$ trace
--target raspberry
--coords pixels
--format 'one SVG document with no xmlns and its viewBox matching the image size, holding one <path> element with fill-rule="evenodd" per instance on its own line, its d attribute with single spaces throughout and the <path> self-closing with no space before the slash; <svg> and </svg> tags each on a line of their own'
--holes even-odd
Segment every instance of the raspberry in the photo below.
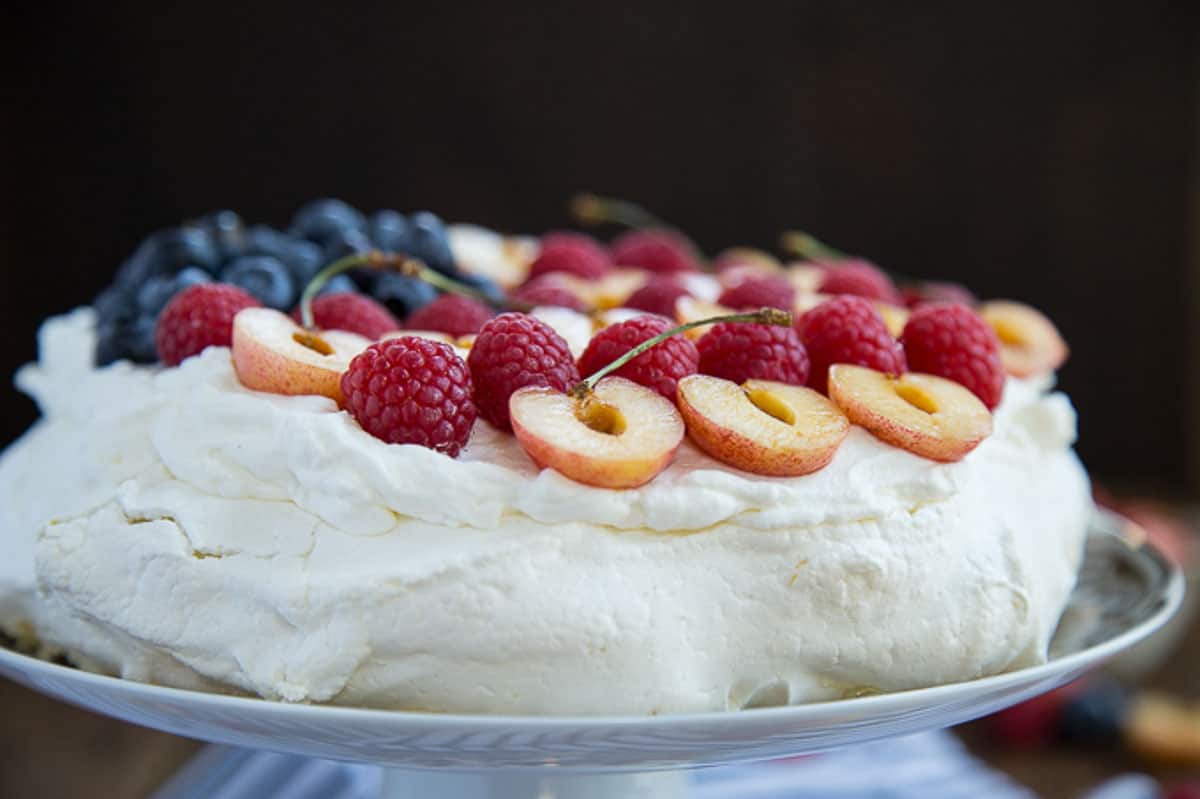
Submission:
<svg viewBox="0 0 1200 799">
<path fill-rule="evenodd" d="M 725 289 L 717 300 L 718 304 L 737 310 L 771 307 L 790 310 L 794 303 L 795 289 L 785 277 L 761 275 L 748 276 Z"/>
<path fill-rule="evenodd" d="M 993 329 L 969 307 L 955 303 L 925 303 L 913 310 L 901 336 L 908 366 L 912 370 L 936 375 L 959 383 L 968 388 L 991 410 L 999 404 L 1005 381 L 1005 372 L 1000 357 L 999 342 Z"/>
<path fill-rule="evenodd" d="M 869 262 L 861 259 L 848 259 L 841 261 L 823 264 L 826 268 L 826 273 L 819 289 L 821 293 L 835 295 L 849 294 L 902 305 L 902 298 L 889 277 L 877 267 Z"/>
<path fill-rule="evenodd" d="M 542 275 L 524 284 L 511 292 L 509 296 L 512 301 L 532 306 L 559 306 L 582 312 L 586 310 L 586 305 L 577 295 L 556 281 L 552 275 Z"/>
<path fill-rule="evenodd" d="M 953 302 L 972 307 L 978 305 L 978 300 L 970 290 L 961 284 L 952 282 L 942 282 L 932 281 L 905 288 L 900 292 L 905 303 L 910 309 L 929 302 Z"/>
<path fill-rule="evenodd" d="M 904 351 L 899 344 L 889 333 L 880 315 L 868 300 L 854 296 L 842 296 L 827 301 L 808 311 L 796 323 L 797 331 L 809 354 L 812 366 L 808 380 L 809 386 L 823 393 L 827 392 L 828 367 L 839 362 L 864 366 L 895 375 L 906 371 Z"/>
<path fill-rule="evenodd" d="M 611 270 L 612 260 L 607 250 L 588 235 L 564 232 L 549 234 L 543 237 L 539 254 L 530 266 L 529 279 L 556 272 L 564 272 L 576 275 L 585 279 L 597 279 Z"/>
<path fill-rule="evenodd" d="M 749 379 L 763 379 L 804 386 L 809 375 L 809 359 L 807 351 L 794 328 L 769 325 L 725 322 L 714 325 L 697 343 L 700 373 L 723 378 L 740 384 Z"/>
<path fill-rule="evenodd" d="M 689 242 L 680 234 L 669 230 L 657 229 L 631 231 L 620 236 L 611 245 L 613 262 L 619 266 L 639 268 L 658 273 L 690 272 L 698 269 Z"/>
<path fill-rule="evenodd" d="M 206 283 L 192 286 L 176 294 L 159 315 L 155 330 L 155 345 L 160 361 L 169 366 L 177 366 L 185 359 L 199 353 L 209 346 L 230 346 L 232 341 L 232 328 L 234 316 L 244 308 L 261 306 L 260 302 L 244 290 L 231 285 L 218 283 Z"/>
<path fill-rule="evenodd" d="M 315 327 L 327 330 L 342 330 L 352 332 L 371 339 L 377 339 L 387 333 L 400 329 L 401 325 L 386 307 L 367 296 L 351 292 L 337 292 L 316 297 L 311 304 Z M 299 323 L 303 320 L 298 306 L 291 314 L 292 318 Z"/>
<path fill-rule="evenodd" d="M 489 308 L 477 300 L 461 295 L 448 293 L 440 296 L 432 302 L 417 310 L 405 319 L 405 329 L 436 331 L 446 333 L 457 338 L 478 332 L 493 315 Z"/>
<path fill-rule="evenodd" d="M 645 311 L 674 319 L 676 302 L 680 296 L 689 296 L 690 292 L 681 282 L 672 276 L 662 275 L 655 275 L 646 283 L 631 294 L 624 302 L 624 307 Z"/>
<path fill-rule="evenodd" d="M 345 407 L 368 433 L 388 443 L 397 444 L 418 444 L 455 458 L 468 441 L 476 416 L 476 409 L 471 397 L 471 378 L 467 366 L 448 344 L 407 336 L 375 342 L 352 360 L 341 381 Z"/>
<path fill-rule="evenodd" d="M 698 371 L 699 353 L 691 340 L 681 335 L 675 335 L 638 356 L 613 373 L 655 390 L 671 401 L 675 401 L 677 381 L 681 378 Z M 579 370 L 584 375 L 591 375 L 645 341 L 668 330 L 672 323 L 658 316 L 639 316 L 605 328 L 593 337 L 579 360 Z"/>
<path fill-rule="evenodd" d="M 513 391 L 528 386 L 551 387 L 565 392 L 579 382 L 580 375 L 567 343 L 553 328 L 540 320 L 526 314 L 509 312 L 500 315 L 486 322 L 473 344 L 467 360 L 475 388 L 475 401 L 481 417 L 502 430 L 511 430 L 508 402 Z"/>
</svg>

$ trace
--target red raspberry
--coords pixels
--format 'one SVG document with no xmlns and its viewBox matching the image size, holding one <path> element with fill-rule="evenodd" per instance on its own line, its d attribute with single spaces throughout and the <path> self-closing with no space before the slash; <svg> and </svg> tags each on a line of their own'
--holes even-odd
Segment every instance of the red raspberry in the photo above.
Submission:
<svg viewBox="0 0 1200 799">
<path fill-rule="evenodd" d="M 559 306 L 582 312 L 586 310 L 586 306 L 581 298 L 555 280 L 552 274 L 538 277 L 513 290 L 509 296 L 512 301 L 532 306 Z"/>
<path fill-rule="evenodd" d="M 786 278 L 779 276 L 758 275 L 760 276 L 748 276 L 725 289 L 717 300 L 718 304 L 737 310 L 770 307 L 789 310 L 794 306 L 795 289 Z"/>
<path fill-rule="evenodd" d="M 889 277 L 879 268 L 867 261 L 860 259 L 849 259 L 835 262 L 822 264 L 827 270 L 819 289 L 821 293 L 835 295 L 850 294 L 896 304 L 903 304 L 901 296 Z"/>
<path fill-rule="evenodd" d="M 528 386 L 550 387 L 565 392 L 579 382 L 580 375 L 567 343 L 553 328 L 540 320 L 526 314 L 509 312 L 499 315 L 486 323 L 475 340 L 468 356 L 468 362 L 475 388 L 475 401 L 481 416 L 499 429 L 510 431 L 509 398 L 515 390 Z"/>
<path fill-rule="evenodd" d="M 804 386 L 809 375 L 809 356 L 794 327 L 728 322 L 715 325 L 697 342 L 700 373 L 720 377 L 740 384 L 749 379 L 763 379 Z"/>
<path fill-rule="evenodd" d="M 159 359 L 168 366 L 177 366 L 185 359 L 201 352 L 209 346 L 231 346 L 233 318 L 241 309 L 261 306 L 260 302 L 250 294 L 233 285 L 218 283 L 206 283 L 192 286 L 178 293 L 161 312 L 156 323 L 155 344 Z"/>
<path fill-rule="evenodd" d="M 955 302 L 971 307 L 978 305 L 978 300 L 968 288 L 959 283 L 931 281 L 904 288 L 901 292 L 904 302 L 910 309 L 929 302 Z"/>
<path fill-rule="evenodd" d="M 693 251 L 687 239 L 677 232 L 660 229 L 647 229 L 627 232 L 616 239 L 611 246 L 614 264 L 625 267 L 639 268 L 658 273 L 690 272 L 698 269 L 693 256 Z"/>
<path fill-rule="evenodd" d="M 691 295 L 688 289 L 675 277 L 667 275 L 654 275 L 643 285 L 632 293 L 624 302 L 624 307 L 644 311 L 675 319 L 675 306 L 679 297 Z"/>
<path fill-rule="evenodd" d="M 812 366 L 808 381 L 809 386 L 823 393 L 827 392 L 828 366 L 838 363 L 861 365 L 891 374 L 900 374 L 906 371 L 904 352 L 899 343 L 891 336 L 878 312 L 868 300 L 854 296 L 841 296 L 825 302 L 806 312 L 796 323 L 797 331 L 809 354 Z"/>
<path fill-rule="evenodd" d="M 319 328 L 327 330 L 342 330 L 356 333 L 371 339 L 377 339 L 387 333 L 400 329 L 400 323 L 386 307 L 366 295 L 349 292 L 339 292 L 315 297 L 312 303 L 314 323 Z M 303 320 L 298 306 L 290 315 L 298 324 Z"/>
<path fill-rule="evenodd" d="M 397 444 L 417 444 L 455 458 L 468 441 L 477 413 L 471 397 L 471 376 L 465 363 L 448 344 L 416 337 L 404 336 L 374 343 L 352 360 L 341 381 L 345 407 L 368 433 L 388 443 Z"/>
<path fill-rule="evenodd" d="M 493 314 L 487 306 L 475 299 L 461 295 L 449 293 L 441 295 L 432 302 L 415 311 L 406 318 L 404 328 L 411 330 L 422 330 L 443 332 L 457 338 L 478 332 Z"/>
<path fill-rule="evenodd" d="M 530 266 L 529 279 L 556 272 L 564 272 L 576 275 L 585 279 L 597 279 L 611 270 L 612 260 L 607 250 L 592 238 L 584 234 L 565 232 L 547 234 L 542 238 L 539 254 Z"/>
<path fill-rule="evenodd" d="M 993 329 L 969 307 L 955 303 L 925 303 L 913 310 L 904 328 L 901 339 L 909 369 L 939 376 L 959 383 L 971 390 L 990 410 L 999 404 L 1005 383 L 1005 373 L 1000 356 L 999 342 Z"/>
<path fill-rule="evenodd" d="M 675 335 L 646 351 L 612 373 L 653 389 L 671 401 L 675 401 L 677 380 L 698 371 L 699 353 L 691 340 L 682 335 Z M 668 330 L 673 324 L 659 316 L 641 316 L 604 328 L 592 338 L 579 361 L 580 373 L 586 376 L 595 373 L 641 343 Z"/>
</svg>

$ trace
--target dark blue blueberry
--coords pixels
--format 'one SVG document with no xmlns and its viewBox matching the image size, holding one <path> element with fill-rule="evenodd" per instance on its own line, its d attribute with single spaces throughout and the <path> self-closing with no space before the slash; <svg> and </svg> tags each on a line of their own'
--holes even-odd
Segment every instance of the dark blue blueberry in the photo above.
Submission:
<svg viewBox="0 0 1200 799">
<path fill-rule="evenodd" d="M 370 237 L 375 247 L 385 252 L 400 253 L 408 253 L 410 245 L 410 229 L 408 221 L 404 216 L 393 210 L 381 210 L 373 214 L 370 221 L 369 230 Z"/>
<path fill-rule="evenodd" d="M 306 240 L 297 239 L 293 240 L 288 252 L 283 258 L 291 273 L 298 289 L 302 289 L 322 267 L 326 263 L 322 247 Z"/>
<path fill-rule="evenodd" d="M 472 287 L 481 292 L 489 303 L 495 307 L 505 307 L 507 300 L 505 293 L 495 282 L 485 276 L 461 272 L 452 275 L 455 280 Z"/>
<path fill-rule="evenodd" d="M 352 229 L 363 230 L 366 226 L 366 221 L 361 213 L 341 200 L 333 199 L 320 199 L 308 203 L 299 210 L 293 219 L 290 232 L 294 235 L 315 241 L 322 242 L 334 235 L 345 230 Z"/>
<path fill-rule="evenodd" d="M 173 276 L 163 275 L 155 276 L 142 285 L 136 294 L 135 303 L 137 314 L 156 318 L 161 311 L 175 294 L 190 286 L 210 282 L 211 278 L 207 271 L 195 267 L 186 267 Z"/>
<path fill-rule="evenodd" d="M 1114 680 L 1100 679 L 1084 687 L 1082 691 L 1070 697 L 1063 708 L 1059 724 L 1060 735 L 1067 741 L 1087 744 L 1111 742 L 1119 739 L 1128 707 L 1128 692 Z"/>
<path fill-rule="evenodd" d="M 456 270 L 445 227 L 440 218 L 428 211 L 420 211 L 410 215 L 410 239 L 409 254 L 421 260 L 434 269 L 445 274 L 454 274 Z"/>
<path fill-rule="evenodd" d="M 113 285 L 105 289 L 94 299 L 92 304 L 97 314 L 99 324 L 114 323 L 130 319 L 134 314 L 134 303 L 129 294 L 120 287 Z"/>
<path fill-rule="evenodd" d="M 156 321 L 154 317 L 140 316 L 123 328 L 124 356 L 137 363 L 151 363 L 158 360 L 155 344 L 155 333 Z"/>
<path fill-rule="evenodd" d="M 129 293 L 133 293 L 147 280 L 156 275 L 167 274 L 175 270 L 161 256 L 162 252 L 158 240 L 153 236 L 142 242 L 133 253 L 123 263 L 117 272 L 114 285 Z"/>
<path fill-rule="evenodd" d="M 358 287 L 354 281 L 346 274 L 337 274 L 319 291 L 319 295 L 338 293 L 353 293 L 358 291 Z"/>
<path fill-rule="evenodd" d="M 296 300 L 296 290 L 294 281 L 288 270 L 280 260 L 272 256 L 258 255 L 250 255 L 237 258 L 230 262 L 220 274 L 220 280 L 240 287 L 259 299 L 264 305 L 280 310 L 290 309 Z"/>
<path fill-rule="evenodd" d="M 347 229 L 334 234 L 323 242 L 325 263 L 328 263 L 348 255 L 367 252 L 374 248 L 368 235 L 365 231 L 357 229 Z"/>
<path fill-rule="evenodd" d="M 220 267 L 222 259 L 214 240 L 209 231 L 197 226 L 187 226 L 165 230 L 154 235 L 158 252 L 158 258 L 168 271 L 174 272 L 185 266 L 194 265 L 213 273 Z"/>
<path fill-rule="evenodd" d="M 222 259 L 226 260 L 244 253 L 246 245 L 246 232 L 241 218 L 235 211 L 224 209 L 206 215 L 198 220 L 198 224 L 208 230 L 219 252 Z"/>
<path fill-rule="evenodd" d="M 119 324 L 111 321 L 99 322 L 96 330 L 97 338 L 97 345 L 95 357 L 96 366 L 105 366 L 126 356 L 125 343 L 122 336 L 123 332 Z"/>
<path fill-rule="evenodd" d="M 403 319 L 419 308 L 433 301 L 439 292 L 431 285 L 418 279 L 391 272 L 386 272 L 379 275 L 375 281 L 372 293 L 375 299 L 387 306 L 399 319 Z"/>
<path fill-rule="evenodd" d="M 294 285 L 299 291 L 320 268 L 324 262 L 323 250 L 317 245 L 307 240 L 293 237 L 267 226 L 258 225 L 249 228 L 246 234 L 247 241 L 246 254 L 272 256 L 285 264 L 292 276 Z"/>
</svg>

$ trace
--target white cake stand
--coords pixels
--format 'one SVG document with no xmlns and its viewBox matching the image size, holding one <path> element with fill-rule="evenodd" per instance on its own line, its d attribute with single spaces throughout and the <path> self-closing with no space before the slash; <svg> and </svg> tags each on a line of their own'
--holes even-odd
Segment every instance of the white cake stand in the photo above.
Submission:
<svg viewBox="0 0 1200 799">
<path fill-rule="evenodd" d="M 575 797 L 682 797 L 687 786 L 683 769 L 810 753 L 956 724 L 987 714 L 1056 687 L 1141 640 L 1162 625 L 1180 605 L 1184 589 L 1183 575 L 1157 552 L 1130 534 L 1132 524 L 1108 513 L 1097 517 L 1079 582 L 1044 665 L 968 682 L 898 693 L 795 706 L 662 717 L 509 717 L 424 714 L 323 706 L 293 705 L 146 685 L 85 672 L 0 649 L 0 673 L 35 690 L 99 713 L 180 735 L 227 744 L 388 766 L 384 796 L 532 798 Z"/>
</svg>

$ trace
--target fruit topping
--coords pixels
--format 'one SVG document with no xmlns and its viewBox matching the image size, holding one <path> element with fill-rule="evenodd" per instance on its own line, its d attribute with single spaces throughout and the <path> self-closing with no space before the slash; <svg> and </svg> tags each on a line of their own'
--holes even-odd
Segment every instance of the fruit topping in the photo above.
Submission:
<svg viewBox="0 0 1200 799">
<path fill-rule="evenodd" d="M 628 297 L 624 303 L 624 307 L 648 312 L 669 318 L 674 318 L 676 302 L 680 297 L 691 296 L 688 288 L 675 275 L 655 275 Z"/>
<path fill-rule="evenodd" d="M 826 269 L 824 277 L 818 289 L 821 293 L 833 295 L 849 294 L 898 305 L 902 303 L 902 297 L 889 277 L 879 268 L 867 261 L 860 259 L 851 259 L 825 263 Z"/>
<path fill-rule="evenodd" d="M 808 386 L 826 394 L 829 367 L 834 364 L 856 364 L 894 375 L 902 374 L 906 369 L 903 349 L 888 331 L 878 311 L 865 299 L 854 296 L 841 296 L 823 303 L 803 314 L 797 322 L 797 330 L 810 358 L 811 364 Z"/>
<path fill-rule="evenodd" d="M 882 441 L 928 458 L 940 461 L 958 461 L 973 449 L 992 432 L 992 417 L 986 406 L 969 390 L 956 382 L 932 375 L 909 373 L 896 377 L 871 369 L 840 362 L 829 369 L 828 384 L 829 396 L 846 414 L 852 422 L 865 428 Z"/>
<path fill-rule="evenodd" d="M 378 339 L 390 332 L 401 329 L 400 323 L 384 306 L 367 296 L 349 292 L 336 292 L 315 297 L 312 302 L 313 323 L 316 327 L 325 330 L 341 330 L 355 333 L 372 340 Z M 300 307 L 292 310 L 291 317 L 299 324 L 302 320 Z"/>
<path fill-rule="evenodd" d="M 676 300 L 674 317 L 679 324 L 690 324 L 705 319 L 735 313 L 734 309 L 690 296 L 682 296 Z M 693 340 L 698 340 L 711 329 L 711 325 L 703 325 L 690 328 L 683 334 Z"/>
<path fill-rule="evenodd" d="M 539 467 L 554 469 L 570 479 L 593 486 L 616 489 L 632 488 L 645 484 L 669 465 L 684 435 L 684 423 L 674 403 L 653 390 L 620 377 L 607 377 L 597 382 L 591 390 L 582 396 L 548 387 L 528 386 L 515 391 L 509 399 L 509 411 L 514 432 L 522 448 Z"/>
<path fill-rule="evenodd" d="M 1000 403 L 1005 381 L 1005 372 L 1001 360 L 999 343 L 994 332 L 980 316 L 966 306 L 955 303 L 925 303 L 915 309 L 904 328 L 901 339 L 909 369 L 942 377 L 956 382 L 968 388 L 991 410 Z"/>
<path fill-rule="evenodd" d="M 159 316 L 154 334 L 154 340 L 159 360 L 169 366 L 177 366 L 187 358 L 200 353 L 209 346 L 231 346 L 235 316 L 244 309 L 259 306 L 259 301 L 238 287 L 214 283 L 204 283 L 187 288 L 178 294 L 168 303 Z"/>
<path fill-rule="evenodd" d="M 720 305 L 737 310 L 754 309 L 768 307 L 789 310 L 793 307 L 796 292 L 790 281 L 781 275 L 763 275 L 748 277 L 723 290 L 717 301 Z"/>
<path fill-rule="evenodd" d="M 674 400 L 677 380 L 687 375 L 695 373 L 698 369 L 699 355 L 695 346 L 685 335 L 674 335 L 628 361 L 615 370 L 615 374 L 658 391 L 664 398 Z M 667 331 L 671 326 L 670 322 L 660 317 L 647 315 L 606 327 L 595 335 L 579 360 L 579 371 L 584 374 L 593 374 L 643 343 Z"/>
<path fill-rule="evenodd" d="M 365 431 L 389 444 L 416 444 L 455 457 L 468 442 L 476 416 L 470 373 L 464 362 L 449 345 L 420 337 L 402 336 L 371 344 L 352 360 L 341 379 L 345 407 Z"/>
<path fill-rule="evenodd" d="M 679 380 L 678 403 L 690 437 L 703 450 L 716 459 L 743 471 L 770 476 L 799 476 L 821 469 L 830 462 L 849 429 L 849 419 L 833 402 L 810 388 L 765 380 L 748 380 L 741 384 L 709 375 L 692 375 Z"/>
<path fill-rule="evenodd" d="M 487 306 L 475 299 L 461 295 L 448 293 L 442 295 L 431 303 L 416 311 L 405 320 L 405 327 L 413 329 L 439 331 L 447 333 L 456 338 L 479 332 L 485 323 L 493 316 L 493 312 Z"/>
<path fill-rule="evenodd" d="M 539 253 L 530 266 L 529 273 L 530 280 L 549 274 L 564 273 L 590 280 L 598 279 L 612 269 L 612 260 L 606 248 L 585 234 L 564 232 L 546 234 L 542 239 Z"/>
<path fill-rule="evenodd" d="M 1053 372 L 1065 362 L 1069 353 L 1067 345 L 1052 322 L 1038 310 L 1026 304 L 1005 300 L 994 300 L 983 303 L 979 308 L 979 314 L 994 330 L 1000 342 L 1002 362 L 1008 373 L 1018 377 L 1025 377 Z"/>
<path fill-rule="evenodd" d="M 634 267 L 655 273 L 670 273 L 698 271 L 693 247 L 686 237 L 674 231 L 666 229 L 643 229 L 630 231 L 619 236 L 611 245 L 612 259 L 617 266 Z"/>
<path fill-rule="evenodd" d="M 696 342 L 699 355 L 698 369 L 701 374 L 719 377 L 739 384 L 750 379 L 768 380 L 795 385 L 805 385 L 809 372 L 809 356 L 795 329 L 790 326 L 767 325 L 747 323 L 718 323 Z"/>
<path fill-rule="evenodd" d="M 582 312 L 587 309 L 587 304 L 561 280 L 559 274 L 551 273 L 533 279 L 509 293 L 510 303 L 518 307 L 531 308 L 541 306 L 559 306 Z"/>
<path fill-rule="evenodd" d="M 509 414 L 509 399 L 513 392 L 524 387 L 545 387 L 564 393 L 579 381 L 580 374 L 566 341 L 554 329 L 544 322 L 526 314 L 510 312 L 499 315 L 485 323 L 475 340 L 467 359 L 474 385 L 474 397 L 480 416 L 501 430 L 512 430 Z"/>
</svg>

